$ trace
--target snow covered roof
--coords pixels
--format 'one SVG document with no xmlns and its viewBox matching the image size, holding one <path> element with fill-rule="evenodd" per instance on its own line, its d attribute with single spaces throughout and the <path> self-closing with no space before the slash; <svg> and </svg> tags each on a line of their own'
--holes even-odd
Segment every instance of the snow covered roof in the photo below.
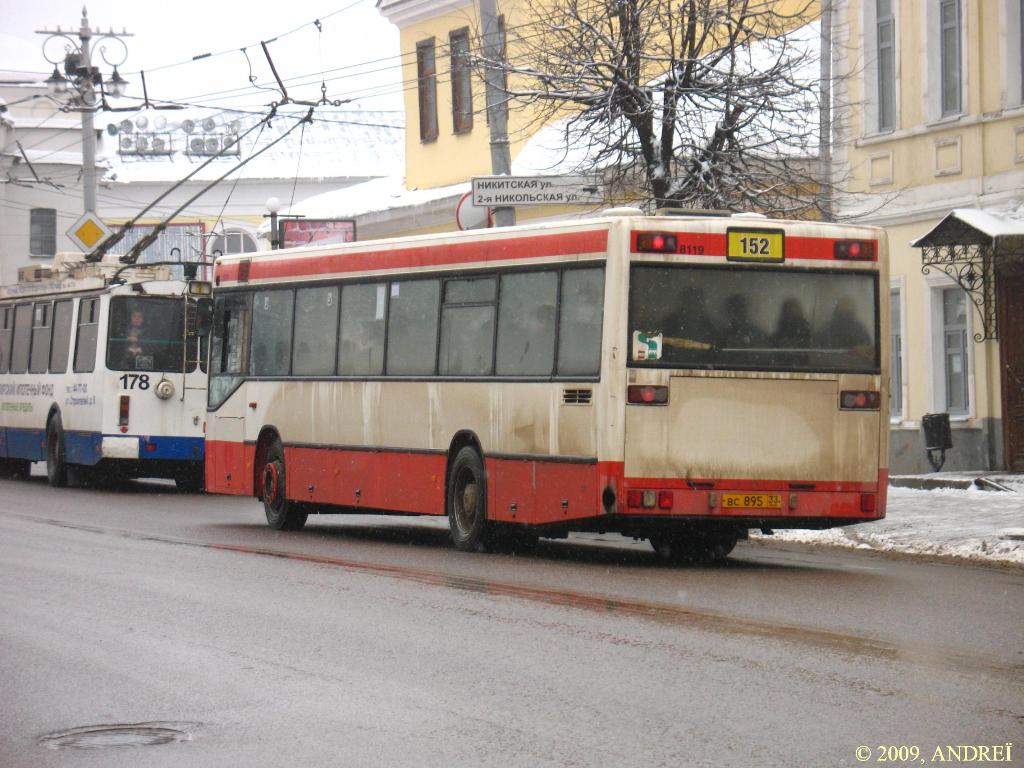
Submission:
<svg viewBox="0 0 1024 768">
<path fill-rule="evenodd" d="M 133 112 L 119 118 L 108 116 L 105 152 L 109 168 L 104 180 L 122 183 L 179 181 L 209 159 L 212 153 L 238 135 L 238 153 L 219 157 L 192 178 L 203 182 L 218 178 L 236 164 L 271 144 L 299 122 L 306 112 L 279 115 L 263 128 L 257 127 L 264 115 L 257 113 L 193 108 L 185 110 Z M 403 116 L 394 112 L 345 110 L 317 108 L 313 122 L 297 129 L 246 165 L 230 178 L 255 179 L 325 179 L 368 178 L 400 174 L 404 168 L 404 143 Z"/>
<path fill-rule="evenodd" d="M 996 253 L 1024 252 L 1024 211 L 992 212 L 979 209 L 964 209 L 953 210 L 927 234 L 911 243 L 912 247 L 926 247 L 942 245 L 984 245 L 992 247 Z"/>
</svg>

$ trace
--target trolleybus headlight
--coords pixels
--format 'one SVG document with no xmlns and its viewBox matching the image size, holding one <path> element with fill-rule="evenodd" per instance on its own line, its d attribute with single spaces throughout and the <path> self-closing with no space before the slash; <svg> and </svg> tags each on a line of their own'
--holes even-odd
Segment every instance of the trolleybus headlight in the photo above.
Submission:
<svg viewBox="0 0 1024 768">
<path fill-rule="evenodd" d="M 173 383 L 167 379 L 162 379 L 155 387 L 155 393 L 157 397 L 163 400 L 167 400 L 173 397 L 175 389 Z"/>
</svg>

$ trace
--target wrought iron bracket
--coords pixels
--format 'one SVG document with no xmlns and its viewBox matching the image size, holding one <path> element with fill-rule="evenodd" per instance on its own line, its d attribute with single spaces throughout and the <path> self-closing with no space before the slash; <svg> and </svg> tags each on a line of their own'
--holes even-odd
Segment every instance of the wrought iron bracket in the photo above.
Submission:
<svg viewBox="0 0 1024 768">
<path fill-rule="evenodd" d="M 927 275 L 934 268 L 949 276 L 967 293 L 981 320 L 981 330 L 973 335 L 975 342 L 998 339 L 998 332 L 995 299 L 995 274 L 993 249 L 988 245 L 968 244 L 922 246 L 922 273 Z"/>
</svg>

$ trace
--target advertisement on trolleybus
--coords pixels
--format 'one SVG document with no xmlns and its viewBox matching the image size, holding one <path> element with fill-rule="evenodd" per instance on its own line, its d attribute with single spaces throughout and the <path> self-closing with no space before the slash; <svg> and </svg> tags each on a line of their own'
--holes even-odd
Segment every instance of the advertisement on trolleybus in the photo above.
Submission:
<svg viewBox="0 0 1024 768">
<path fill-rule="evenodd" d="M 577 531 L 610 531 L 648 540 L 665 559 L 707 562 L 724 558 L 749 529 L 824 528 L 883 518 L 887 472 L 887 306 L 878 291 L 888 284 L 885 233 L 873 228 L 736 216 L 650 216 L 628 209 L 592 219 L 222 257 L 216 262 L 206 452 L 208 490 L 261 498 L 269 526 L 300 530 L 310 513 L 354 512 L 447 515 L 455 547 L 474 551 L 507 539 L 527 542 Z"/>
</svg>

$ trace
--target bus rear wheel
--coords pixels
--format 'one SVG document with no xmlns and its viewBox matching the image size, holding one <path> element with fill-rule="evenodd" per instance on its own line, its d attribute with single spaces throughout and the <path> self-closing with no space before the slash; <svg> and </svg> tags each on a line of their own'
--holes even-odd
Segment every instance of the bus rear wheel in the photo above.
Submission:
<svg viewBox="0 0 1024 768">
<path fill-rule="evenodd" d="M 47 481 L 53 487 L 65 487 L 68 483 L 68 468 L 65 460 L 64 437 L 60 413 L 53 415 L 48 422 L 46 435 L 47 439 Z"/>
<path fill-rule="evenodd" d="M 266 518 L 269 526 L 275 530 L 288 531 L 297 531 L 302 529 L 307 521 L 308 513 L 300 503 L 286 499 L 286 474 L 283 448 L 279 440 L 275 440 L 267 446 L 263 469 L 261 474 L 262 492 Z"/>
<path fill-rule="evenodd" d="M 487 502 L 486 475 L 483 462 L 479 454 L 474 448 L 467 446 L 460 449 L 451 465 L 446 494 L 446 507 L 453 544 L 459 551 L 483 551 L 486 546 L 489 527 L 486 514 Z"/>
<path fill-rule="evenodd" d="M 703 565 L 715 564 L 724 561 L 734 548 L 738 540 L 738 532 L 729 530 L 702 531 L 698 530 L 681 533 L 658 534 L 650 537 L 650 544 L 659 558 L 664 562 L 677 564 L 684 563 Z"/>
</svg>

